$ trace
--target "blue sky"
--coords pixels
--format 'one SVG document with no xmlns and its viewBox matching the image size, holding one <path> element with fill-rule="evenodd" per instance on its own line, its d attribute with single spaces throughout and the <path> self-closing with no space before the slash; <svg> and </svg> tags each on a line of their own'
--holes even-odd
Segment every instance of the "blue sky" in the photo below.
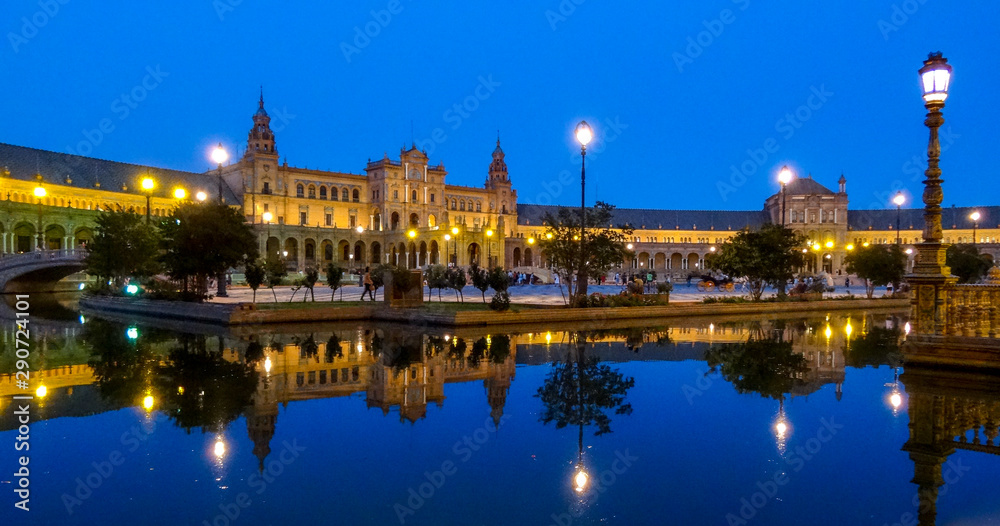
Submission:
<svg viewBox="0 0 1000 526">
<path fill-rule="evenodd" d="M 396 0 L 291 4 L 265 0 L 206 0 L 156 4 L 115 1 L 7 1 L 0 55 L 5 124 L 0 141 L 57 151 L 87 153 L 95 157 L 198 171 L 209 169 L 208 149 L 220 140 L 232 151 L 243 146 L 262 84 L 281 154 L 291 165 L 361 173 L 368 158 L 398 157 L 400 147 L 414 140 L 448 168 L 450 184 L 482 185 L 498 130 L 521 202 L 576 204 L 579 198 L 579 156 L 571 132 L 581 118 L 593 123 L 601 139 L 587 158 L 587 196 L 629 208 L 760 209 L 766 196 L 777 190 L 776 173 L 785 163 L 835 189 L 840 173 L 846 175 L 852 208 L 885 207 L 898 188 L 919 198 L 927 137 L 916 72 L 929 51 L 942 50 L 956 69 L 942 137 L 946 206 L 996 204 L 995 194 L 981 191 L 982 182 L 996 180 L 991 154 L 1000 107 L 988 99 L 1000 82 L 997 8 L 987 1 L 898 0 L 840 3 L 746 0 L 614 3 L 602 0 L 485 1 L 459 4 Z"/>
</svg>

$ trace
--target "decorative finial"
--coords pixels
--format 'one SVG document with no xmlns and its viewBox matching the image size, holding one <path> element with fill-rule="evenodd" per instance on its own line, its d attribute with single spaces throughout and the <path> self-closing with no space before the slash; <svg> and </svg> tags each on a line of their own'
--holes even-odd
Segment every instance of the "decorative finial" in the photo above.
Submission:
<svg viewBox="0 0 1000 526">
<path fill-rule="evenodd" d="M 260 93 L 259 106 L 262 110 L 264 108 L 264 104 L 263 89 L 261 84 L 260 89 Z"/>
</svg>

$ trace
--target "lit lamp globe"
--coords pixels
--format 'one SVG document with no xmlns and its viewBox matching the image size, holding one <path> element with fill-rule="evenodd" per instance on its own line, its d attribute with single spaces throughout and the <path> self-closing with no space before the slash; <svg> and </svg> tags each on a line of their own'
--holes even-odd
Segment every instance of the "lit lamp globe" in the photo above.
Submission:
<svg viewBox="0 0 1000 526">
<path fill-rule="evenodd" d="M 929 105 L 934 105 L 943 106 L 948 94 L 953 68 L 947 62 L 940 52 L 930 54 L 923 67 L 918 71 L 921 79 L 921 86 L 925 102 Z"/>
<path fill-rule="evenodd" d="M 980 220 L 979 219 L 981 218 L 981 214 L 977 211 L 975 212 L 974 212 L 970 215 L 970 219 L 975 222 Z"/>
<path fill-rule="evenodd" d="M 184 200 L 187 196 L 186 190 L 182 188 L 176 188 L 173 193 L 174 197 L 179 200 Z"/>
<path fill-rule="evenodd" d="M 356 229 L 355 229 L 358 234 L 362 234 L 364 232 L 364 228 L 361 226 L 357 226 Z"/>
<path fill-rule="evenodd" d="M 225 455 L 226 449 L 226 445 L 222 438 L 218 437 L 214 445 L 214 453 L 217 458 L 221 459 Z"/>
<path fill-rule="evenodd" d="M 893 199 L 893 203 L 898 206 L 902 206 L 905 202 L 906 198 L 905 197 L 902 193 L 898 193 Z"/>
<path fill-rule="evenodd" d="M 33 192 L 35 197 L 40 198 L 46 197 L 47 193 L 47 192 L 45 188 L 40 186 L 36 186 L 38 187 L 35 187 Z"/>
<path fill-rule="evenodd" d="M 589 480 L 589 475 L 581 468 L 577 473 L 574 478 L 575 487 L 575 491 L 579 492 L 583 492 L 585 490 Z"/>
<path fill-rule="evenodd" d="M 576 139 L 584 148 L 593 140 L 593 132 L 589 124 L 585 121 L 581 121 L 577 126 L 575 132 Z"/>
<path fill-rule="evenodd" d="M 211 156 L 214 162 L 220 165 L 224 163 L 229 157 L 227 153 L 220 142 L 219 145 L 212 151 Z"/>
<path fill-rule="evenodd" d="M 141 180 L 141 188 L 145 191 L 150 191 L 154 189 L 155 185 L 155 181 L 152 178 L 146 177 Z"/>
<path fill-rule="evenodd" d="M 154 398 L 152 395 L 148 395 L 144 397 L 143 402 L 143 406 L 146 411 L 150 411 L 153 408 L 154 404 Z"/>
<path fill-rule="evenodd" d="M 273 216 L 271 212 L 265 212 L 262 214 L 262 218 L 264 221 L 269 223 L 273 218 Z"/>
<path fill-rule="evenodd" d="M 451 233 L 454 235 L 456 235 L 460 232 L 459 231 L 458 227 L 454 227 L 451 229 Z"/>
<path fill-rule="evenodd" d="M 207 199 L 207 195 L 205 191 L 200 191 L 196 193 L 195 198 L 199 201 L 204 201 Z"/>
<path fill-rule="evenodd" d="M 494 235 L 494 231 L 492 230 L 487 230 L 486 232 L 486 236 L 488 237 L 492 237 Z"/>
<path fill-rule="evenodd" d="M 786 185 L 790 183 L 793 177 L 793 173 L 790 168 L 786 164 L 780 171 L 778 177 L 779 182 L 783 185 Z"/>
</svg>

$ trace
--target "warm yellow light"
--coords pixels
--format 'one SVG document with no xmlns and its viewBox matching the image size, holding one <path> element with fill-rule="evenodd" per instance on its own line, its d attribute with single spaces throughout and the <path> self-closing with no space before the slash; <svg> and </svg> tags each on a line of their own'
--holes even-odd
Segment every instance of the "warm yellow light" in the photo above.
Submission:
<svg viewBox="0 0 1000 526">
<path fill-rule="evenodd" d="M 450 241 L 451 239 L 451 235 L 449 234 L 445 234 L 444 237 L 445 241 Z"/>
<path fill-rule="evenodd" d="M 830 326 L 831 325 L 827 325 L 825 331 L 825 335 L 828 340 L 832 337 L 833 332 Z"/>
<path fill-rule="evenodd" d="M 716 251 L 716 247 L 712 246 L 709 250 L 714 253 Z"/>
<path fill-rule="evenodd" d="M 854 245 L 853 244 L 849 244 L 845 247 L 847 251 L 851 251 L 854 249 Z"/>
<path fill-rule="evenodd" d="M 821 248 L 821 246 L 817 243 L 813 245 L 812 248 L 815 251 L 819 251 Z"/>
<path fill-rule="evenodd" d="M 893 203 L 897 205 L 897 206 L 901 206 L 904 204 L 906 199 L 904 195 L 900 192 L 893 198 Z"/>
<path fill-rule="evenodd" d="M 204 201 L 207 199 L 207 195 L 204 191 L 200 191 L 196 193 L 196 199 L 199 201 Z"/>
<path fill-rule="evenodd" d="M 528 244 L 534 244 L 535 242 L 535 238 L 533 237 L 529 237 L 528 240 Z"/>
<path fill-rule="evenodd" d="M 486 232 L 486 236 L 488 237 L 492 237 L 494 235 L 494 231 L 492 230 L 487 230 Z"/>
<path fill-rule="evenodd" d="M 154 404 L 154 398 L 152 395 L 148 395 L 144 397 L 143 401 L 143 405 L 144 409 L 148 411 L 152 409 Z"/>
<path fill-rule="evenodd" d="M 626 246 L 627 249 L 629 250 L 633 250 L 634 246 L 632 243 L 628 243 Z"/>
<path fill-rule="evenodd" d="M 37 389 L 35 395 L 39 398 L 44 398 L 47 394 L 47 387 L 44 385 L 40 385 Z"/>
<path fill-rule="evenodd" d="M 870 246 L 870 243 L 866 242 L 865 242 L 861 245 L 866 248 Z"/>
<path fill-rule="evenodd" d="M 977 221 L 979 220 L 981 216 L 979 212 L 977 210 L 970 215 L 970 219 L 973 221 Z"/>
<path fill-rule="evenodd" d="M 845 327 L 845 332 L 848 338 L 850 338 L 851 334 L 853 333 L 853 329 L 852 324 L 851 325 L 849 318 L 848 320 Z"/>
<path fill-rule="evenodd" d="M 578 241 L 580 239 L 578 235 L 574 235 L 573 238 L 574 241 Z"/>
<path fill-rule="evenodd" d="M 179 385 L 177 391 L 179 395 L 183 395 L 185 391 L 184 387 Z"/>
<path fill-rule="evenodd" d="M 459 233 L 459 229 L 458 227 L 454 227 L 451 229 L 451 233 L 454 235 L 456 235 Z"/>
<path fill-rule="evenodd" d="M 808 253 L 808 250 L 806 249 L 802 249 L 802 253 Z"/>
<path fill-rule="evenodd" d="M 779 182 L 783 185 L 790 183 L 793 177 L 793 173 L 790 168 L 786 164 L 780 171 L 778 177 Z"/>
<path fill-rule="evenodd" d="M 775 429 L 779 438 L 784 438 L 787 432 L 788 428 L 787 424 L 783 421 L 780 421 L 776 424 Z"/>
<path fill-rule="evenodd" d="M 268 356 L 265 360 L 264 365 L 265 372 L 268 373 L 271 371 L 272 367 L 272 362 L 271 360 Z"/>
<path fill-rule="evenodd" d="M 364 232 L 364 228 L 361 226 L 357 226 L 356 229 L 355 229 L 358 234 L 362 234 Z"/>
<path fill-rule="evenodd" d="M 187 194 L 185 189 L 181 188 L 175 188 L 173 194 L 176 199 L 182 200 L 186 198 Z"/>
<path fill-rule="evenodd" d="M 262 219 L 266 222 L 270 222 L 273 218 L 273 214 L 270 212 L 264 212 L 262 215 Z"/>
<path fill-rule="evenodd" d="M 34 188 L 34 195 L 39 198 L 44 198 L 47 194 L 47 192 L 45 188 L 40 186 L 38 186 Z"/>
<path fill-rule="evenodd" d="M 219 144 L 212 152 L 211 157 L 216 163 L 221 165 L 223 163 L 229 158 L 228 154 L 220 142 Z"/>
<path fill-rule="evenodd" d="M 579 143 L 585 147 L 592 141 L 593 137 L 593 132 L 589 124 L 585 121 L 581 121 L 577 126 L 575 132 L 576 138 Z"/>
<path fill-rule="evenodd" d="M 151 177 L 146 177 L 141 180 L 141 189 L 148 191 L 153 190 L 155 186 L 155 182 Z"/>
<path fill-rule="evenodd" d="M 899 409 L 902 404 L 902 398 L 899 392 L 893 392 L 890 397 L 890 402 L 894 410 L 895 409 Z"/>
<path fill-rule="evenodd" d="M 834 242 L 832 241 L 828 241 L 824 244 L 828 248 L 833 248 L 834 246 Z"/>
<path fill-rule="evenodd" d="M 581 469 L 576 475 L 574 479 L 576 486 L 575 490 L 578 492 L 581 492 L 585 490 L 588 482 L 589 481 L 589 477 L 587 473 Z"/>
<path fill-rule="evenodd" d="M 547 239 L 552 239 L 553 236 L 552 233 L 547 233 L 546 236 Z"/>
<path fill-rule="evenodd" d="M 904 252 L 908 255 L 909 255 L 913 253 L 913 249 L 911 248 L 907 248 Z"/>
<path fill-rule="evenodd" d="M 415 230 L 409 230 L 407 234 L 411 239 L 416 237 L 417 235 L 417 231 Z"/>
<path fill-rule="evenodd" d="M 907 336 L 911 331 L 911 326 L 909 322 L 906 322 L 904 326 L 904 332 Z"/>
<path fill-rule="evenodd" d="M 546 332 L 545 337 L 546 343 L 551 343 L 552 337 L 551 332 Z"/>
<path fill-rule="evenodd" d="M 226 446 L 221 437 L 218 437 L 214 445 L 214 453 L 216 457 L 221 459 L 225 454 L 226 450 Z"/>
</svg>

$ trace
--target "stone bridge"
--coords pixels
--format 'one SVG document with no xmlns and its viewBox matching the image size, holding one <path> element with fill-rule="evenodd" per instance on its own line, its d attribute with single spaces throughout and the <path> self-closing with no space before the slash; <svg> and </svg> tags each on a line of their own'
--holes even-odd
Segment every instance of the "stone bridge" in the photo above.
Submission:
<svg viewBox="0 0 1000 526">
<path fill-rule="evenodd" d="M 84 258 L 87 252 L 82 249 L 56 249 L 54 250 L 40 250 L 18 254 L 4 254 L 0 259 L 0 291 L 5 293 L 42 292 L 56 291 L 56 283 L 60 280 L 75 273 L 81 272 L 84 268 Z"/>
</svg>

